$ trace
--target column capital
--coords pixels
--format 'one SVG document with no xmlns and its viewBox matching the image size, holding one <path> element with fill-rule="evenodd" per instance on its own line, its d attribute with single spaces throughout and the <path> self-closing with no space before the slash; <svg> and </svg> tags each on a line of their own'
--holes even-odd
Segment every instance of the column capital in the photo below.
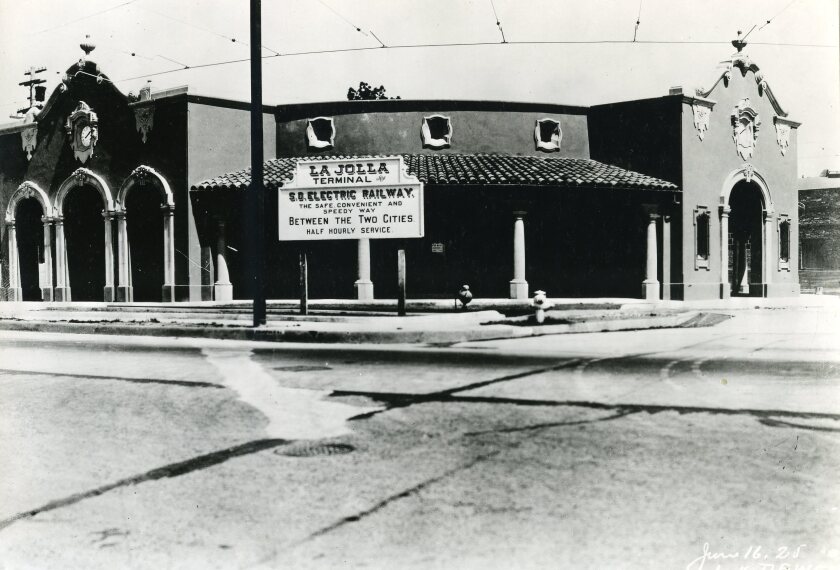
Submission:
<svg viewBox="0 0 840 570">
<path fill-rule="evenodd" d="M 42 216 L 41 218 L 41 222 L 44 224 L 49 224 L 53 222 L 53 218 L 48 216 Z"/>
<path fill-rule="evenodd" d="M 727 217 L 730 215 L 731 211 L 731 207 L 727 205 L 720 205 L 719 208 L 720 216 L 723 217 Z"/>
<path fill-rule="evenodd" d="M 113 217 L 118 220 L 121 220 L 126 218 L 126 214 L 127 214 L 126 210 L 124 208 L 114 212 Z"/>
<path fill-rule="evenodd" d="M 514 218 L 519 219 L 523 218 L 527 215 L 527 211 L 521 210 L 513 210 L 512 214 Z"/>
<path fill-rule="evenodd" d="M 112 220 L 114 217 L 114 212 L 110 210 L 103 210 L 101 213 L 103 220 L 107 220 L 105 221 Z"/>
<path fill-rule="evenodd" d="M 63 215 L 57 215 L 52 218 L 54 223 L 57 225 L 63 225 L 64 218 Z"/>
<path fill-rule="evenodd" d="M 162 204 L 160 208 L 162 212 L 172 215 L 174 212 L 175 207 L 174 205 L 166 204 Z"/>
<path fill-rule="evenodd" d="M 10 229 L 14 229 L 16 225 L 16 223 L 15 219 L 11 219 L 6 221 L 6 226 Z"/>
</svg>

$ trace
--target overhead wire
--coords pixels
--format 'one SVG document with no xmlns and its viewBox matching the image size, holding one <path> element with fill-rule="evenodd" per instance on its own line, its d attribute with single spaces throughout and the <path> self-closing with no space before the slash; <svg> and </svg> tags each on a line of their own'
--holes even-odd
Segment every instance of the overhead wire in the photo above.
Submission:
<svg viewBox="0 0 840 570">
<path fill-rule="evenodd" d="M 767 20 L 759 29 L 759 32 L 768 25 L 777 17 L 789 8 L 793 4 L 798 0 L 792 0 L 787 4 L 778 12 L 773 16 Z"/>
<path fill-rule="evenodd" d="M 634 44 L 636 42 L 637 34 L 639 27 L 640 23 L 640 19 L 642 8 L 642 4 L 643 0 L 639 0 L 639 5 L 637 17 L 635 24 L 633 39 Z"/>
<path fill-rule="evenodd" d="M 502 43 L 508 43 L 505 36 L 502 25 L 498 16 L 493 0 L 490 0 L 490 2 L 496 22 L 496 24 L 501 34 L 502 38 Z"/>
<path fill-rule="evenodd" d="M 114 10 L 136 3 L 139 0 L 129 0 L 119 4 L 75 19 L 64 22 L 55 26 L 33 32 L 28 35 L 37 35 L 65 27 Z"/>
<path fill-rule="evenodd" d="M 528 41 L 508 41 L 502 44 L 498 42 L 466 42 L 389 45 L 383 47 L 394 50 L 399 49 L 470 47 L 510 45 L 611 45 L 628 44 L 651 45 L 707 45 L 728 44 L 729 42 L 717 40 L 712 41 L 694 40 L 638 40 L 634 42 L 630 40 L 530 40 Z M 269 59 L 313 55 L 345 53 L 378 50 L 383 48 L 369 47 L 339 48 L 335 49 L 288 52 L 278 55 L 264 55 L 261 59 Z M 752 42 L 752 45 L 792 47 L 827 48 L 837 48 L 837 45 L 766 42 Z M 189 70 L 241 63 L 250 61 L 250 57 L 241 58 L 190 66 Z M 186 70 L 186 68 L 179 68 L 114 80 L 116 82 L 122 82 L 169 74 Z"/>
<path fill-rule="evenodd" d="M 356 24 L 322 0 L 318 0 L 319 3 L 357 31 L 366 37 L 369 37 L 367 32 L 363 31 L 361 27 Z M 372 30 L 367 30 L 373 38 L 380 43 L 380 47 L 386 47 L 386 45 L 374 34 Z"/>
</svg>

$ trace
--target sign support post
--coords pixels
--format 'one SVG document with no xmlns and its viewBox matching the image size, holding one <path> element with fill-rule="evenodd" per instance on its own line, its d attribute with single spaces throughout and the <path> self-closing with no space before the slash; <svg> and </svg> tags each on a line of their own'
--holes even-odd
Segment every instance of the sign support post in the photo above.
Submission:
<svg viewBox="0 0 840 570">
<path fill-rule="evenodd" d="M 398 252 L 398 275 L 397 279 L 398 289 L 398 297 L 397 308 L 399 316 L 406 316 L 406 263 L 405 250 L 401 249 Z"/>
<path fill-rule="evenodd" d="M 299 258 L 299 268 L 300 270 L 299 275 L 300 297 L 300 315 L 308 315 L 308 266 L 306 253 L 300 253 Z"/>
</svg>

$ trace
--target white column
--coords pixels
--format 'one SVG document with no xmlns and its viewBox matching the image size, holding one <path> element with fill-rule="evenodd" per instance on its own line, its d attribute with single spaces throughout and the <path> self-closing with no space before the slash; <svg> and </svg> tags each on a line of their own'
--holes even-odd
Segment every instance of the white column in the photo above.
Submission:
<svg viewBox="0 0 840 570">
<path fill-rule="evenodd" d="M 63 217 L 55 217 L 56 245 L 56 279 L 55 300 L 60 301 L 67 302 L 71 301 L 71 292 L 68 269 L 66 246 L 63 223 Z"/>
<path fill-rule="evenodd" d="M 128 240 L 126 210 L 116 211 L 115 215 L 117 222 L 117 239 L 118 279 L 116 296 L 116 300 L 122 302 L 133 302 L 133 290 L 131 282 L 130 245 Z"/>
<path fill-rule="evenodd" d="M 175 300 L 174 288 L 175 282 L 175 264 L 174 229 L 174 207 L 169 205 L 162 206 L 164 227 L 164 281 L 162 299 L 165 302 L 171 302 Z"/>
<path fill-rule="evenodd" d="M 41 285 L 42 297 L 42 301 L 53 301 L 52 253 L 51 238 L 51 220 L 46 217 L 42 217 L 44 240 L 43 244 L 44 258 L 44 280 Z"/>
<path fill-rule="evenodd" d="M 103 211 L 105 258 L 105 284 L 103 294 L 103 300 L 106 302 L 113 302 L 115 299 L 114 274 L 114 259 L 112 229 L 112 224 L 113 214 L 107 211 Z"/>
<path fill-rule="evenodd" d="M 232 301 L 232 285 L 230 281 L 226 258 L 225 223 L 223 220 L 218 220 L 217 229 L 216 275 L 216 281 L 214 285 L 214 297 L 216 301 Z"/>
<path fill-rule="evenodd" d="M 510 282 L 510 299 L 528 299 L 528 284 L 526 280 L 526 260 L 525 235 L 524 218 L 527 212 L 521 211 L 513 211 L 514 219 L 513 244 L 513 264 L 514 274 L 513 278 Z"/>
<path fill-rule="evenodd" d="M 779 265 L 773 261 L 778 258 L 777 254 L 773 255 L 775 251 L 774 246 L 777 234 L 774 230 L 774 214 L 771 210 L 764 213 L 764 223 L 763 227 L 764 241 L 762 249 L 764 258 L 763 261 L 763 272 L 762 295 L 767 297 L 769 293 L 768 289 L 773 280 L 772 277 L 774 269 Z"/>
<path fill-rule="evenodd" d="M 721 230 L 720 237 L 720 295 L 721 299 L 725 299 L 730 298 L 731 294 L 728 274 L 729 268 L 729 240 L 728 223 L 731 210 L 730 206 L 720 206 L 720 226 Z"/>
<path fill-rule="evenodd" d="M 16 226 L 14 220 L 7 224 L 8 231 L 9 265 L 9 278 L 8 299 L 11 301 L 22 301 L 22 292 L 19 265 L 19 255 L 16 237 Z"/>
<path fill-rule="evenodd" d="M 671 300 L 671 215 L 662 215 L 662 232 L 663 242 L 662 246 L 663 252 L 663 265 L 662 272 L 663 276 L 662 291 L 663 300 Z"/>
<path fill-rule="evenodd" d="M 659 300 L 659 282 L 657 278 L 657 273 L 658 267 L 657 262 L 658 254 L 656 226 L 658 215 L 654 214 L 648 214 L 646 248 L 646 277 L 643 283 L 643 291 L 645 300 Z"/>
<path fill-rule="evenodd" d="M 357 294 L 357 298 L 361 300 L 370 300 L 374 298 L 374 286 L 370 276 L 371 271 L 370 266 L 370 242 L 369 238 L 363 238 L 358 240 L 357 248 L 358 278 L 354 284 Z"/>
</svg>

